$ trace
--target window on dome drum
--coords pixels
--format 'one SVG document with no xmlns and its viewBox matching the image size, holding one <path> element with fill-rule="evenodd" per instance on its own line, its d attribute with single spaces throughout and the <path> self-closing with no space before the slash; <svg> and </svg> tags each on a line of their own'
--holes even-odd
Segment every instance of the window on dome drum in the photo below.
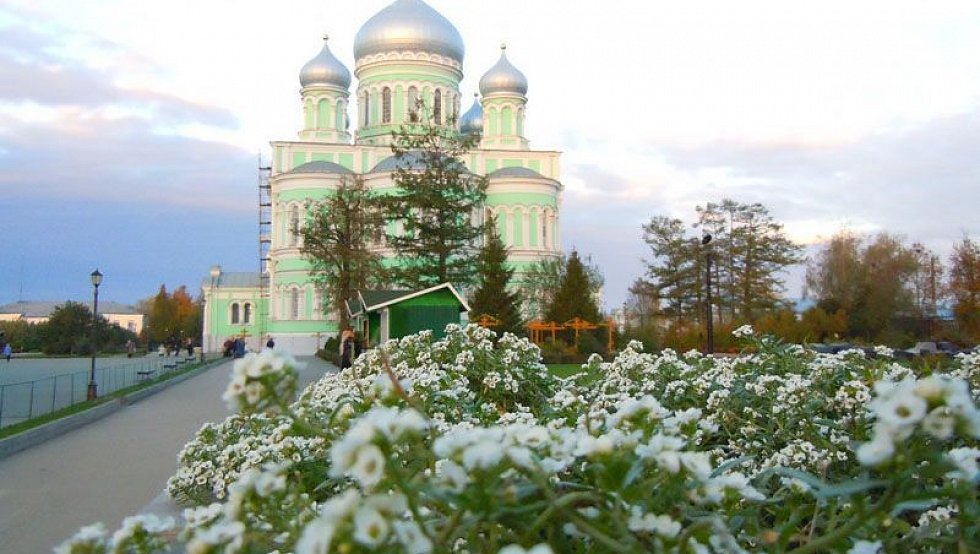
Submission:
<svg viewBox="0 0 980 554">
<path fill-rule="evenodd" d="M 299 207 L 295 206 L 290 207 L 289 216 L 289 246 L 295 246 L 298 244 L 299 234 Z"/>
<path fill-rule="evenodd" d="M 361 103 L 363 118 L 362 124 L 367 127 L 369 118 L 368 93 L 365 91 L 361 99 Z"/>
<path fill-rule="evenodd" d="M 290 319 L 297 320 L 299 319 L 300 309 L 300 300 L 299 289 L 295 288 L 290 291 Z"/>
<path fill-rule="evenodd" d="M 243 324 L 250 324 L 252 317 L 252 305 L 249 303 L 245 303 L 243 307 Z"/>
<path fill-rule="evenodd" d="M 407 96 L 408 116 L 408 120 L 413 122 L 418 120 L 418 89 L 413 86 L 408 88 Z"/>
<path fill-rule="evenodd" d="M 436 125 L 442 125 L 442 95 L 441 90 L 437 89 L 434 94 L 433 111 L 433 118 Z"/>
<path fill-rule="evenodd" d="M 382 123 L 391 123 L 391 91 L 389 87 L 384 87 L 382 91 Z"/>
<path fill-rule="evenodd" d="M 231 307 L 231 324 L 238 324 L 240 321 L 240 305 L 237 303 L 233 303 Z"/>
</svg>

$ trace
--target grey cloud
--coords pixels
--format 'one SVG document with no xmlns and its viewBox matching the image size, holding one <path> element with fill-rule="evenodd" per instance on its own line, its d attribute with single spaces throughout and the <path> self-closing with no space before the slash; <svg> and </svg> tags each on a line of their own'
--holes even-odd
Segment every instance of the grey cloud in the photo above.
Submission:
<svg viewBox="0 0 980 554">
<path fill-rule="evenodd" d="M 788 219 L 855 218 L 871 222 L 883 229 L 906 234 L 916 240 L 935 240 L 958 235 L 965 225 L 976 231 L 975 207 L 980 201 L 980 167 L 976 162 L 980 146 L 980 111 L 930 121 L 917 126 L 876 134 L 855 142 L 829 147 L 817 147 L 798 144 L 709 144 L 695 149 L 663 148 L 668 163 L 686 171 L 710 168 L 728 168 L 734 176 L 758 180 L 765 184 L 740 188 L 739 200 L 760 201 L 771 207 L 777 206 L 780 217 Z"/>
<path fill-rule="evenodd" d="M 177 125 L 190 122 L 229 128 L 235 127 L 238 121 L 235 115 L 223 108 L 197 104 L 173 95 L 140 88 L 123 88 L 115 84 L 119 69 L 93 68 L 76 59 L 56 54 L 56 37 L 38 32 L 25 25 L 16 25 L 4 28 L 4 45 L 0 50 L 0 75 L 5 76 L 0 82 L 0 99 L 14 102 L 29 101 L 52 107 L 68 107 L 97 108 L 111 106 L 132 107 L 150 111 L 154 120 L 165 125 Z M 97 41 L 102 49 L 113 49 L 112 45 Z M 120 57 L 127 59 L 124 52 Z"/>
<path fill-rule="evenodd" d="M 155 134 L 147 122 L 137 119 L 110 120 L 95 118 L 54 122 L 49 124 L 25 123 L 0 115 L 0 143 L 5 169 L 0 175 L 0 193 L 8 197 L 66 197 L 111 199 L 205 207 L 226 211 L 243 212 L 254 209 L 255 162 L 253 156 L 232 146 L 180 137 Z"/>
</svg>

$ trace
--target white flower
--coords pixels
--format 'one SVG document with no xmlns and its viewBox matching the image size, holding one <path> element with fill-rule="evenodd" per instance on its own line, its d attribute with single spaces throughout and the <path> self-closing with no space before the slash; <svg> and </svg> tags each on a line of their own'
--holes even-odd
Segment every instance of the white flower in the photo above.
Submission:
<svg viewBox="0 0 980 554">
<path fill-rule="evenodd" d="M 763 500 L 766 498 L 759 491 L 749 484 L 749 480 L 744 474 L 737 472 L 732 472 L 707 480 L 703 488 L 705 502 L 718 503 L 724 499 L 724 494 L 726 490 L 733 490 L 744 498 L 751 500 Z"/>
<path fill-rule="evenodd" d="M 363 487 L 370 488 L 377 484 L 382 478 L 384 474 L 385 462 L 384 454 L 378 446 L 373 444 L 369 444 L 358 449 L 354 457 L 354 461 L 350 469 L 350 473 L 353 478 L 360 482 Z"/>
<path fill-rule="evenodd" d="M 732 335 L 737 338 L 741 338 L 754 336 L 754 328 L 750 325 L 743 325 L 732 331 Z"/>
<path fill-rule="evenodd" d="M 895 451 L 894 443 L 891 437 L 884 433 L 876 433 L 872 440 L 859 446 L 856 452 L 856 456 L 858 461 L 861 465 L 874 467 L 890 460 Z"/>
<path fill-rule="evenodd" d="M 892 387 L 878 389 L 881 382 L 875 385 L 876 391 L 879 391 L 879 397 L 869 403 L 869 407 L 873 410 L 880 421 L 898 427 L 910 426 L 922 420 L 926 414 L 928 406 L 924 399 L 915 394 L 911 381 L 904 381 Z M 881 391 L 886 391 L 882 395 Z"/>
<path fill-rule="evenodd" d="M 358 542 L 372 548 L 376 547 L 383 543 L 389 534 L 390 528 L 388 522 L 377 509 L 367 506 L 363 506 L 356 511 L 354 518 L 354 539 Z"/>
<path fill-rule="evenodd" d="M 83 527 L 72 536 L 54 549 L 54 554 L 72 554 L 74 545 L 82 545 L 103 544 L 106 538 L 107 530 L 103 523 L 100 522 L 95 524 Z"/>
<path fill-rule="evenodd" d="M 418 524 L 414 521 L 396 521 L 392 524 L 399 541 L 404 547 L 407 554 L 427 554 L 431 552 L 433 547 L 431 540 L 424 534 Z"/>
<path fill-rule="evenodd" d="M 175 521 L 173 517 L 161 518 L 153 514 L 143 514 L 139 515 L 126 517 L 123 521 L 121 527 L 113 534 L 112 543 L 118 545 L 133 536 L 138 529 L 142 529 L 149 533 L 162 533 L 173 529 L 175 525 Z"/>
<path fill-rule="evenodd" d="M 437 465 L 437 472 L 450 487 L 456 493 L 462 492 L 470 481 L 468 474 L 462 467 L 450 460 L 441 460 Z"/>
<path fill-rule="evenodd" d="M 321 518 L 317 518 L 311 522 L 305 527 L 299 540 L 296 544 L 295 554 L 328 554 L 331 550 L 331 545 L 336 529 L 335 523 Z"/>
<path fill-rule="evenodd" d="M 948 473 L 948 477 L 959 480 L 974 481 L 980 473 L 980 467 L 978 467 L 978 459 L 980 459 L 980 449 L 963 447 L 951 450 L 947 453 L 947 457 L 952 464 L 958 469 Z"/>
<path fill-rule="evenodd" d="M 658 433 L 652 437 L 647 444 L 638 445 L 635 449 L 635 453 L 642 458 L 655 460 L 657 464 L 661 466 L 670 473 L 677 473 L 680 469 L 680 456 L 679 451 L 685 444 L 685 440 L 681 438 Z"/>
<path fill-rule="evenodd" d="M 934 409 L 923 419 L 922 426 L 925 431 L 939 439 L 944 440 L 951 438 L 955 430 L 956 420 L 948 408 L 942 406 Z"/>
<path fill-rule="evenodd" d="M 575 456 L 591 456 L 595 454 L 607 454 L 613 451 L 614 443 L 609 436 L 603 435 L 596 437 L 586 434 L 582 434 L 579 438 L 575 452 Z"/>
<path fill-rule="evenodd" d="M 499 443 L 488 441 L 482 441 L 465 448 L 462 457 L 463 466 L 468 469 L 487 469 L 499 463 L 503 457 L 503 451 Z"/>
<path fill-rule="evenodd" d="M 685 469 L 696 477 L 701 480 L 705 480 L 709 478 L 712 468 L 709 455 L 704 452 L 682 452 L 680 455 L 680 460 Z"/>
<path fill-rule="evenodd" d="M 639 532 L 644 531 L 649 532 L 653 532 L 666 538 L 673 538 L 677 536 L 681 529 L 681 524 L 673 519 L 668 515 L 656 515 L 652 513 L 641 514 L 637 509 L 631 516 L 628 522 L 628 528 L 632 531 Z"/>
<path fill-rule="evenodd" d="M 865 540 L 856 540 L 851 549 L 848 550 L 847 554 L 876 554 L 881 551 L 882 541 L 877 541 L 873 542 Z"/>
</svg>

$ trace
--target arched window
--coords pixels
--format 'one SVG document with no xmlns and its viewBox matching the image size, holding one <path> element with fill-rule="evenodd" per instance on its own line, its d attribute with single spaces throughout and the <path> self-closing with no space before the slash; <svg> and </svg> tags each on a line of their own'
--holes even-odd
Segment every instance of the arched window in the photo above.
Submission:
<svg viewBox="0 0 980 554">
<path fill-rule="evenodd" d="M 300 292 L 298 288 L 293 288 L 290 292 L 290 319 L 297 320 L 299 319 L 300 311 Z"/>
<path fill-rule="evenodd" d="M 384 87 L 382 91 L 382 123 L 391 123 L 391 91 L 389 87 Z"/>
<path fill-rule="evenodd" d="M 442 125 L 442 95 L 441 90 L 437 89 L 434 94 L 433 111 L 433 118 L 436 125 Z"/>
<path fill-rule="evenodd" d="M 289 238 L 290 236 L 289 245 L 292 246 L 296 246 L 298 242 L 300 230 L 299 225 L 300 225 L 299 210 L 298 206 L 292 205 L 289 209 Z"/>
<path fill-rule="evenodd" d="M 549 248 L 549 244 L 548 227 L 551 216 L 550 210 L 546 210 L 542 215 L 541 220 L 542 248 Z"/>
<path fill-rule="evenodd" d="M 245 303 L 243 306 L 243 324 L 252 324 L 252 305 L 249 303 Z"/>
<path fill-rule="evenodd" d="M 418 120 L 418 89 L 412 85 L 408 90 L 407 93 L 408 120 L 413 122 Z"/>
<path fill-rule="evenodd" d="M 237 303 L 233 303 L 231 306 L 231 324 L 240 324 L 240 305 Z"/>
<path fill-rule="evenodd" d="M 361 98 L 361 102 L 363 118 L 362 125 L 367 126 L 369 122 L 369 112 L 370 110 L 368 102 L 368 94 L 366 90 Z"/>
</svg>

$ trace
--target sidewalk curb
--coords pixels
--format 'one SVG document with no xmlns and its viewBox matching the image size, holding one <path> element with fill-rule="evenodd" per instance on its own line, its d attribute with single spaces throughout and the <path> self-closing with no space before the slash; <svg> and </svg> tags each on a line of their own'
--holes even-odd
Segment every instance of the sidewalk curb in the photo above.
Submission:
<svg viewBox="0 0 980 554">
<path fill-rule="evenodd" d="M 227 360 L 222 358 L 206 364 L 196 369 L 137 391 L 125 395 L 81 412 L 59 419 L 0 440 L 0 460 L 21 451 L 43 443 L 51 439 L 103 418 L 129 405 L 139 401 L 171 386 L 196 376 L 219 365 Z"/>
</svg>

